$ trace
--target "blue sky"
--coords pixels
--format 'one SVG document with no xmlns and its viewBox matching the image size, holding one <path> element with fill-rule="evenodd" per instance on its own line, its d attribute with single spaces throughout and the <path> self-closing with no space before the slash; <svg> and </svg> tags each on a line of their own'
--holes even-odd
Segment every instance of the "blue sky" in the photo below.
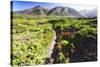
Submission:
<svg viewBox="0 0 100 67">
<path fill-rule="evenodd" d="M 39 5 L 46 8 L 50 9 L 58 5 L 53 3 L 52 5 L 52 3 L 48 3 L 38 2 L 32 2 L 20 1 L 13 1 L 12 5 L 13 7 L 12 6 L 13 11 L 18 11 L 27 9 L 32 8 L 38 5 Z"/>
<path fill-rule="evenodd" d="M 89 5 L 81 5 L 67 4 L 63 4 L 57 3 L 53 3 L 39 2 L 34 2 L 28 1 L 30 2 L 26 1 L 17 1 L 13 0 L 12 6 L 14 7 L 10 7 L 14 10 L 12 11 L 19 11 L 27 9 L 32 8 L 38 5 L 39 5 L 46 8 L 50 9 L 56 7 L 54 6 L 59 6 L 70 7 L 76 9 L 78 11 L 85 10 L 83 9 L 91 10 L 97 7 L 92 5 L 91 6 Z"/>
</svg>

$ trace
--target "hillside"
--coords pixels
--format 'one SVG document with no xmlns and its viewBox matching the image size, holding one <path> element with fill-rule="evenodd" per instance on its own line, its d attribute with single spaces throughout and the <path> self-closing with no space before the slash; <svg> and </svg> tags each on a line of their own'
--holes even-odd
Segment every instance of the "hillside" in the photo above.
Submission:
<svg viewBox="0 0 100 67">
<path fill-rule="evenodd" d="M 64 7 L 58 6 L 54 8 L 49 11 L 48 15 L 52 15 L 61 16 L 74 17 L 82 17 L 79 12 L 74 9 L 69 7 Z"/>
</svg>

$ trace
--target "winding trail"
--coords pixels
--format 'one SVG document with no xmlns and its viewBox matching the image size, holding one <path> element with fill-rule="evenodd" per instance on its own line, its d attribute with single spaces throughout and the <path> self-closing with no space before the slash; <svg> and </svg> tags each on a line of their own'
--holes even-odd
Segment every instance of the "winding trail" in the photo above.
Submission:
<svg viewBox="0 0 100 67">
<path fill-rule="evenodd" d="M 57 37 L 56 38 L 56 33 L 53 29 L 53 37 L 51 42 L 50 43 L 49 47 L 48 56 L 46 56 L 50 58 L 53 51 L 54 46 L 56 42 L 57 41 L 55 41 Z"/>
</svg>

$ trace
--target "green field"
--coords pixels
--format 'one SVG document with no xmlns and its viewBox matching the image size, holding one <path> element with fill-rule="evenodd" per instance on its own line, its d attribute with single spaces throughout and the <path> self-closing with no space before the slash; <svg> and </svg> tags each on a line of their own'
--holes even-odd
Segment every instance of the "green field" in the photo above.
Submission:
<svg viewBox="0 0 100 67">
<path fill-rule="evenodd" d="M 50 42 L 51 42 L 54 35 L 53 31 L 57 32 L 56 33 L 57 39 L 56 44 L 54 48 L 55 52 L 53 51 L 54 54 L 56 51 L 56 58 L 53 58 L 54 60 L 53 64 L 54 63 L 68 63 L 82 61 L 93 61 L 97 60 L 96 53 L 97 29 L 97 18 L 70 18 L 55 16 L 46 16 L 42 17 L 27 15 L 14 14 L 12 15 L 11 30 L 12 39 L 11 54 L 11 64 L 14 65 L 32 65 L 41 64 L 45 64 L 45 58 L 47 58 L 47 55 L 49 51 L 48 49 L 49 49 Z M 81 61 L 79 58 L 73 57 L 73 54 L 75 57 L 76 52 L 82 59 Z M 79 53 L 80 49 L 84 49 L 82 50 L 81 50 L 83 54 Z M 84 48 L 85 45 L 87 45 L 87 49 L 86 47 Z M 88 44 L 89 46 L 91 48 L 88 48 Z M 91 53 L 91 56 L 89 55 L 88 54 Z M 87 58 L 91 58 L 87 60 L 86 60 Z M 74 51 L 76 51 L 75 55 L 74 52 Z M 86 56 L 85 57 L 85 58 L 82 57 Z M 67 29 L 67 34 L 66 32 Z M 95 47 L 92 46 L 94 45 Z M 85 54 L 86 52 L 87 54 Z M 94 54 L 95 52 L 95 56 Z M 76 60 L 78 61 L 75 61 Z"/>
</svg>

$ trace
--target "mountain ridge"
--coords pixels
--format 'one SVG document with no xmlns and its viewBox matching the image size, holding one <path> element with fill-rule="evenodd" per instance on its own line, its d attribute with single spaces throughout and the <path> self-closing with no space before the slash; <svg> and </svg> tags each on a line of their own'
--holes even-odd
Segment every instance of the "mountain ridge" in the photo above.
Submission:
<svg viewBox="0 0 100 67">
<path fill-rule="evenodd" d="M 88 11 L 87 9 L 86 13 L 84 10 L 83 12 L 75 10 L 74 8 L 61 6 L 57 6 L 51 9 L 45 8 L 39 5 L 36 6 L 32 8 L 27 9 L 20 11 L 16 11 L 13 13 L 23 14 L 27 14 L 36 15 L 40 15 L 44 16 L 42 15 L 47 16 L 63 16 L 75 18 L 90 18 L 88 17 L 93 18 L 91 16 L 87 16 L 90 15 L 88 13 L 92 14 L 91 13 L 89 13 L 93 11 Z M 96 10 L 94 13 L 95 15 Z"/>
</svg>

